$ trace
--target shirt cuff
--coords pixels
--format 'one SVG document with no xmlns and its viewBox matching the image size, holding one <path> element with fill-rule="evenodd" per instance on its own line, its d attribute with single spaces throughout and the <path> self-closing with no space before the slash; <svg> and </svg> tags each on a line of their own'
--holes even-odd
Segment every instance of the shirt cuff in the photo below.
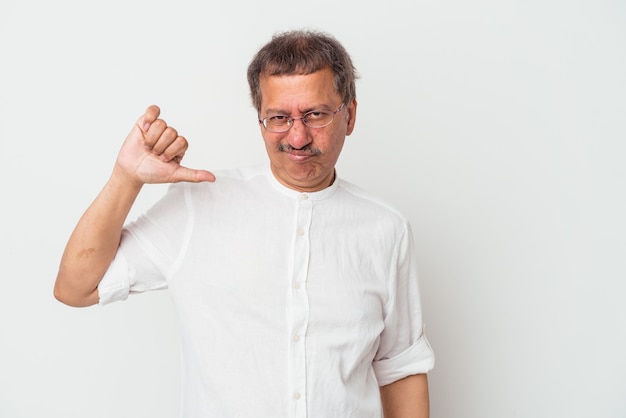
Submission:
<svg viewBox="0 0 626 418">
<path fill-rule="evenodd" d="M 131 276 L 129 267 L 126 259 L 121 251 L 118 251 L 98 286 L 99 304 L 104 305 L 117 301 L 127 300 L 130 291 Z"/>
<path fill-rule="evenodd" d="M 384 386 L 411 375 L 426 373 L 433 369 L 435 360 L 434 354 L 425 335 L 423 333 L 419 340 L 402 353 L 392 358 L 383 359 L 373 362 L 373 368 L 380 387 Z"/>
</svg>

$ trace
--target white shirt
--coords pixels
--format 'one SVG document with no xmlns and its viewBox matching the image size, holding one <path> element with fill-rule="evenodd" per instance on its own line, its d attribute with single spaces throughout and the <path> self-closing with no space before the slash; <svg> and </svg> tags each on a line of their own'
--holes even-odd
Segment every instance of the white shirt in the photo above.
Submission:
<svg viewBox="0 0 626 418">
<path fill-rule="evenodd" d="M 302 193 L 283 187 L 266 167 L 216 172 L 216 183 L 175 183 L 153 208 L 124 230 L 120 250 L 99 286 L 100 304 L 126 299 L 129 293 L 168 288 L 179 316 L 182 342 L 182 417 L 354 418 L 382 418 L 378 385 L 385 385 L 412 374 L 425 373 L 434 367 L 434 355 L 423 332 L 419 290 L 410 225 L 396 210 L 339 178 L 332 186 L 316 193 Z"/>
</svg>

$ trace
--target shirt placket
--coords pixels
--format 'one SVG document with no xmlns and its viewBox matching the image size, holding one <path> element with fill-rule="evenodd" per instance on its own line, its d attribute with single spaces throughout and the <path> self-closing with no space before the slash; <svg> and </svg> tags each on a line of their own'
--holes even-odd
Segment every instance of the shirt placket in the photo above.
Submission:
<svg viewBox="0 0 626 418">
<path fill-rule="evenodd" d="M 291 416 L 295 418 L 305 418 L 307 414 L 306 375 L 306 359 L 305 344 L 306 334 L 309 318 L 309 308 L 306 281 L 307 283 L 310 244 L 309 237 L 309 231 L 311 222 L 312 202 L 308 195 L 303 193 L 298 196 L 295 227 L 295 234 L 290 293 L 290 320 L 291 324 L 289 338 L 289 369 Z"/>
</svg>

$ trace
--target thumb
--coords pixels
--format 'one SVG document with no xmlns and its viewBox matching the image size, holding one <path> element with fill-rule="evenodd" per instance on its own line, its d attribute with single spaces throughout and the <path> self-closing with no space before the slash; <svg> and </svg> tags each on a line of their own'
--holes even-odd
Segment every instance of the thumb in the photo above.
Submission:
<svg viewBox="0 0 626 418">
<path fill-rule="evenodd" d="M 203 182 L 214 182 L 215 178 L 214 174 L 209 171 L 205 170 L 197 170 L 182 166 L 178 166 L 172 175 L 172 182 L 192 182 L 196 183 Z"/>
</svg>

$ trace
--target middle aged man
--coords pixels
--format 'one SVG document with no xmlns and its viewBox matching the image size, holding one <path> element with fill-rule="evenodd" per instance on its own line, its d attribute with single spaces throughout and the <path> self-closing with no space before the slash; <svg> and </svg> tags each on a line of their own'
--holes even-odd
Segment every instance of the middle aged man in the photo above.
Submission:
<svg viewBox="0 0 626 418">
<path fill-rule="evenodd" d="M 434 356 L 423 332 L 419 290 L 411 230 L 406 218 L 389 205 L 336 176 L 335 166 L 345 139 L 354 130 L 356 115 L 355 70 L 348 52 L 330 35 L 312 31 L 292 31 L 278 34 L 256 54 L 248 69 L 248 79 L 270 165 L 211 173 L 179 165 L 188 145 L 186 139 L 159 117 L 161 109 L 151 105 L 138 120 L 123 145 L 109 180 L 79 221 L 64 251 L 55 287 L 55 296 L 68 305 L 84 306 L 126 299 L 130 293 L 168 288 L 178 313 L 182 339 L 183 417 L 237 417 L 388 418 L 428 417 L 429 411 L 427 374 L 434 364 Z M 123 227 L 132 204 L 145 183 L 173 183 L 164 197 L 139 219 Z"/>
</svg>

